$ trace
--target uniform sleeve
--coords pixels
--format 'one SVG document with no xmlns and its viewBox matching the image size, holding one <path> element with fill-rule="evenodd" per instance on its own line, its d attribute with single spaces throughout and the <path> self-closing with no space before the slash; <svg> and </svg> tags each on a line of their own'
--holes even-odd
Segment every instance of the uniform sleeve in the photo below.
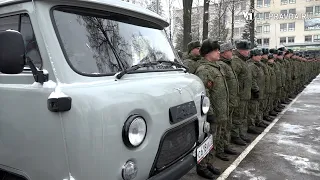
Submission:
<svg viewBox="0 0 320 180">
<path fill-rule="evenodd" d="M 197 72 L 196 73 L 196 74 L 202 81 L 205 87 L 206 92 L 206 96 L 210 99 L 210 107 L 208 113 L 208 115 L 213 115 L 213 111 L 212 104 L 213 98 L 212 100 L 210 89 L 212 85 L 213 87 L 213 82 L 214 84 L 212 77 L 212 72 L 210 75 L 210 71 L 203 66 L 199 67 Z"/>
<path fill-rule="evenodd" d="M 241 68 L 238 63 L 234 60 L 232 60 L 231 63 L 232 68 L 236 74 L 238 77 L 241 71 Z"/>
<path fill-rule="evenodd" d="M 254 64 L 250 64 L 249 67 L 250 70 L 252 75 L 252 85 L 251 90 L 254 92 L 258 92 L 259 90 L 259 88 L 257 82 L 257 73 L 256 68 Z"/>
</svg>

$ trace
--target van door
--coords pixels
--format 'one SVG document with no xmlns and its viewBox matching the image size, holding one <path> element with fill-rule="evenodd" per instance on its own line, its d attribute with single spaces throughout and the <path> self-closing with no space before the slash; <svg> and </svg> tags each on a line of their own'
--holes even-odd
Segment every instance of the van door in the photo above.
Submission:
<svg viewBox="0 0 320 180">
<path fill-rule="evenodd" d="M 55 85 L 53 81 L 47 82 L 43 85 L 35 83 L 31 71 L 26 68 L 21 74 L 16 75 L 0 74 L 0 168 L 0 179 L 8 180 L 19 179 L 43 180 L 43 178 L 47 180 L 61 180 L 65 179 L 69 176 L 64 139 L 64 134 L 60 114 L 50 112 L 47 108 L 47 100 L 50 94 L 54 91 Z M 28 14 L 24 13 L 3 17 L 0 16 L 0 31 L 10 29 L 18 31 L 23 35 L 28 56 L 31 58 L 38 68 L 41 68 L 44 60 L 40 55 L 36 36 L 33 30 L 31 20 Z"/>
</svg>

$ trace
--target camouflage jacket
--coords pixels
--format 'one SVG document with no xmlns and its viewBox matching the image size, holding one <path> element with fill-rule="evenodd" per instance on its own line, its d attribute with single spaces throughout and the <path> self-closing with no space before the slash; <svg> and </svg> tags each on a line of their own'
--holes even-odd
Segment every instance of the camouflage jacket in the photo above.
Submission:
<svg viewBox="0 0 320 180">
<path fill-rule="evenodd" d="M 252 90 L 253 92 L 258 90 L 259 92 L 259 99 L 264 99 L 265 87 L 265 76 L 262 68 L 260 62 L 255 61 L 251 59 L 248 61 L 249 67 L 250 71 L 251 69 L 252 75 L 252 83 L 253 81 Z M 256 89 L 254 89 L 254 87 L 259 87 Z"/>
<path fill-rule="evenodd" d="M 285 62 L 286 76 L 286 83 L 287 85 L 291 82 L 292 78 L 292 66 L 290 62 L 290 59 L 289 58 L 285 58 L 283 61 Z"/>
<path fill-rule="evenodd" d="M 286 69 L 286 65 L 284 60 L 278 59 L 275 61 L 279 64 L 281 73 L 281 79 L 282 87 L 286 87 L 286 81 L 287 83 L 286 78 L 286 73 L 287 73 Z"/>
<path fill-rule="evenodd" d="M 267 65 L 267 61 L 269 60 L 265 59 L 261 59 L 261 62 L 260 63 L 265 75 L 265 94 L 270 94 L 271 92 L 271 86 L 270 81 L 271 77 L 270 72 L 271 74 L 270 69 Z"/>
<path fill-rule="evenodd" d="M 228 86 L 229 94 L 229 107 L 238 107 L 239 103 L 239 86 L 237 77 L 235 73 L 232 68 L 232 61 L 231 59 L 229 60 L 225 58 L 221 57 L 221 61 L 218 61 L 219 65 L 223 68 L 226 73 L 226 81 Z"/>
<path fill-rule="evenodd" d="M 209 115 L 213 115 L 217 122 L 227 121 L 229 112 L 229 94 L 226 80 L 225 78 L 226 74 L 224 71 L 217 62 L 211 62 L 204 59 L 203 59 L 199 61 L 200 65 L 197 69 L 195 73 L 202 81 L 206 88 L 206 95 L 209 97 L 210 101 L 210 108 L 208 114 Z"/>
<path fill-rule="evenodd" d="M 271 94 L 275 94 L 277 90 L 277 81 L 275 69 L 276 69 L 275 64 L 276 63 L 273 63 L 267 62 L 267 65 L 269 69 L 270 75 L 270 92 Z"/>
<path fill-rule="evenodd" d="M 235 51 L 234 50 L 233 56 L 232 65 L 235 72 L 238 78 L 239 86 L 239 94 L 240 100 L 250 100 L 251 98 L 252 79 L 252 75 L 247 63 L 246 62 L 247 58 L 241 55 L 239 52 Z"/>
<path fill-rule="evenodd" d="M 281 67 L 280 63 L 275 61 L 273 64 L 275 65 L 273 66 L 275 71 L 276 77 L 277 90 L 279 88 L 282 88 L 282 78 L 281 73 L 282 75 L 281 71 Z"/>
<path fill-rule="evenodd" d="M 185 65 L 189 68 L 189 72 L 193 74 L 194 74 L 199 65 L 199 61 L 201 58 L 201 56 L 195 56 L 191 54 L 189 54 L 187 58 L 183 60 L 184 65 Z"/>
</svg>

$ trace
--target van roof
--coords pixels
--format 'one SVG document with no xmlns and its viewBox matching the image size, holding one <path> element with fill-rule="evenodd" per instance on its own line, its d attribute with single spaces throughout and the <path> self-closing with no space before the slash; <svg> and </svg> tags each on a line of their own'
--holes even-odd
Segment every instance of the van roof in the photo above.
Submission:
<svg viewBox="0 0 320 180">
<path fill-rule="evenodd" d="M 168 26 L 169 25 L 167 21 L 165 21 L 162 17 L 155 13 L 151 11 L 137 5 L 119 0 L 75 0 L 77 1 L 93 3 L 96 3 L 104 5 L 112 6 L 116 8 L 120 8 L 126 10 L 152 17 L 160 21 L 161 25 L 166 26 Z M 25 2 L 30 2 L 33 0 L 0 0 L 0 7 L 3 6 L 7 5 L 20 3 Z M 34 0 L 37 1 L 51 1 L 49 0 Z"/>
</svg>

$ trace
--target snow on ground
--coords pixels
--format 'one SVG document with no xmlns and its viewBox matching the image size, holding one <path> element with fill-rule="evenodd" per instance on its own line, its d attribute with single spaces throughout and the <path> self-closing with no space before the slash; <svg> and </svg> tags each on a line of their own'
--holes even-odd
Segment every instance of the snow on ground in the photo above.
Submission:
<svg viewBox="0 0 320 180">
<path fill-rule="evenodd" d="M 257 175 L 253 174 L 253 171 L 257 171 L 256 170 L 255 168 L 250 168 L 246 170 L 242 169 L 240 170 L 242 171 L 235 171 L 235 175 L 232 177 L 239 178 L 243 176 L 248 177 L 245 179 L 252 180 L 266 180 L 266 177 L 260 176 L 255 176 Z M 241 179 L 243 179 L 242 177 Z"/>
<path fill-rule="evenodd" d="M 282 157 L 290 163 L 296 168 L 298 172 L 306 174 L 310 174 L 315 176 L 319 176 L 320 178 L 320 167 L 319 163 L 313 162 L 312 162 L 307 158 L 300 157 L 298 156 L 294 156 L 286 155 L 278 153 L 273 153 L 276 155 Z"/>
</svg>

